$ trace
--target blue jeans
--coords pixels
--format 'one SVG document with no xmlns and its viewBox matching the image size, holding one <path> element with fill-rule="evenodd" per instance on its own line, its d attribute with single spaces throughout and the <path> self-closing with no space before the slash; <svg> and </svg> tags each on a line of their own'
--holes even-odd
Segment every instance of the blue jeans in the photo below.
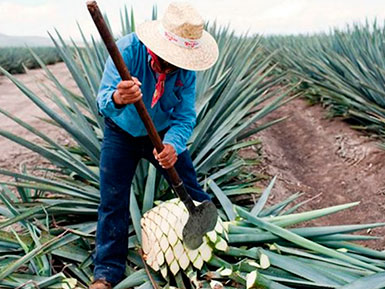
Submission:
<svg viewBox="0 0 385 289">
<path fill-rule="evenodd" d="M 153 156 L 153 146 L 148 136 L 140 137 L 134 137 L 123 130 L 110 119 L 105 120 L 105 129 L 101 152 L 100 169 L 100 204 L 98 208 L 98 220 L 96 236 L 96 249 L 93 257 L 95 266 L 94 271 L 94 279 L 104 278 L 109 282 L 113 284 L 118 282 L 123 278 L 125 269 L 128 250 L 129 201 L 130 189 L 136 168 L 140 159 L 144 158 L 151 162 L 165 177 L 169 181 L 166 171 L 162 168 Z M 188 151 L 187 150 L 179 155 L 175 167 L 184 183 L 187 191 L 195 201 L 211 200 L 209 196 L 201 187 L 197 181 L 196 174 Z M 159 133 L 163 138 L 165 131 Z"/>
</svg>

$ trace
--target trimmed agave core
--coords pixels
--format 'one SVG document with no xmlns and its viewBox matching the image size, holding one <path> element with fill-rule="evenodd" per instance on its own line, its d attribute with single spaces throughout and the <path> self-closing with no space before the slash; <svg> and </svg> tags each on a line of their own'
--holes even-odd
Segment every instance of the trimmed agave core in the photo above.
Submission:
<svg viewBox="0 0 385 289">
<path fill-rule="evenodd" d="M 180 200 L 177 198 L 164 202 L 145 213 L 141 219 L 142 237 L 142 248 L 145 254 L 145 259 L 147 264 L 156 271 L 160 271 L 163 277 L 166 278 L 169 270 L 175 276 L 181 268 L 184 272 L 190 266 L 201 269 L 205 261 L 209 262 L 213 255 L 214 250 L 226 251 L 227 247 L 227 231 L 219 216 L 215 229 L 209 232 L 204 236 L 202 245 L 198 248 L 194 250 L 188 249 L 183 243 L 182 230 L 189 216 L 187 209 Z M 194 202 L 198 205 L 200 203 Z"/>
</svg>

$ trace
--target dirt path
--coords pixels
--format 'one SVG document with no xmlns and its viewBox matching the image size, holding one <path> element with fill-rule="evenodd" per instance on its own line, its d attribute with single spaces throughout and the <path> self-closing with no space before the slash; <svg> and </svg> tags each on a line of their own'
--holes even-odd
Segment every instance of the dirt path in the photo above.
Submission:
<svg viewBox="0 0 385 289">
<path fill-rule="evenodd" d="M 364 136 L 358 132 L 353 130 L 345 123 L 337 119 L 325 119 L 325 110 L 319 106 L 308 106 L 304 100 L 296 99 L 272 114 L 269 118 L 273 118 L 291 115 L 289 119 L 274 126 L 262 132 L 258 135 L 262 140 L 264 155 L 264 161 L 262 167 L 270 176 L 277 175 L 278 179 L 270 201 L 276 202 L 284 199 L 295 192 L 300 191 L 305 193 L 303 198 L 310 198 L 319 194 L 321 195 L 305 205 L 304 209 L 309 208 L 313 209 L 351 202 L 360 201 L 360 206 L 314 221 L 313 225 L 385 222 L 385 152 L 377 147 L 375 140 Z M 369 246 L 379 249 L 385 249 L 385 239 L 368 242 Z M 385 229 L 379 228 L 368 232 L 373 235 L 384 236 Z"/>
<path fill-rule="evenodd" d="M 46 115 L 23 94 L 7 77 L 0 75 L 0 107 L 4 110 L 21 119 L 47 135 L 57 141 L 64 143 L 68 141 L 66 134 L 56 128 L 41 121 L 38 117 L 46 117 Z M 5 138 L 0 136 L 0 167 L 5 168 L 9 170 L 18 171 L 21 163 L 29 166 L 44 163 L 44 159 L 21 146 L 16 144 Z M 44 80 L 45 78 L 42 69 L 30 70 L 27 74 L 14 75 L 19 80 L 40 97 L 45 97 L 38 85 L 38 80 Z M 30 141 L 39 143 L 39 138 L 33 135 L 2 114 L 0 114 L 0 128 L 11 132 L 14 134 L 25 137 Z M 65 86 L 74 91 L 77 91 L 77 87 L 70 75 L 64 63 L 53 64 L 48 66 L 54 74 Z M 0 180 L 9 179 L 0 175 Z M 51 103 L 50 107 L 55 107 Z M 46 85 L 49 82 L 45 81 Z"/>
</svg>

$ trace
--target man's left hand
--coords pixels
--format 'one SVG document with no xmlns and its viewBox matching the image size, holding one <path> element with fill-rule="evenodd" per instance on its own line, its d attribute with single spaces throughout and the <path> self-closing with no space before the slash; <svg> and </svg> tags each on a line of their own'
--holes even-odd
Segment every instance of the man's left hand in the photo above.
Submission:
<svg viewBox="0 0 385 289">
<path fill-rule="evenodd" d="M 161 153 L 158 154 L 155 148 L 153 152 L 153 153 L 156 159 L 162 167 L 162 168 L 167 169 L 171 168 L 175 164 L 177 160 L 177 156 L 176 152 L 174 148 L 171 144 L 164 144 L 164 148 Z"/>
</svg>

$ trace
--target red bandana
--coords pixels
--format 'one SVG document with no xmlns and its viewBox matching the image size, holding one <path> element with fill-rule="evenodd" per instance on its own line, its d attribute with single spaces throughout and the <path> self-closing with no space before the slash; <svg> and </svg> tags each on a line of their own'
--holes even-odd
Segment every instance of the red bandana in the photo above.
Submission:
<svg viewBox="0 0 385 289">
<path fill-rule="evenodd" d="M 152 58 L 152 67 L 154 70 L 158 75 L 157 84 L 156 82 L 155 91 L 152 99 L 151 108 L 153 108 L 163 94 L 164 92 L 165 83 L 166 77 L 166 73 L 159 71 L 156 70 L 155 67 L 160 67 L 158 56 L 153 53 L 152 51 L 147 48 L 148 53 L 150 54 Z M 155 66 L 154 64 L 153 66 L 154 63 L 158 65 Z"/>
</svg>

